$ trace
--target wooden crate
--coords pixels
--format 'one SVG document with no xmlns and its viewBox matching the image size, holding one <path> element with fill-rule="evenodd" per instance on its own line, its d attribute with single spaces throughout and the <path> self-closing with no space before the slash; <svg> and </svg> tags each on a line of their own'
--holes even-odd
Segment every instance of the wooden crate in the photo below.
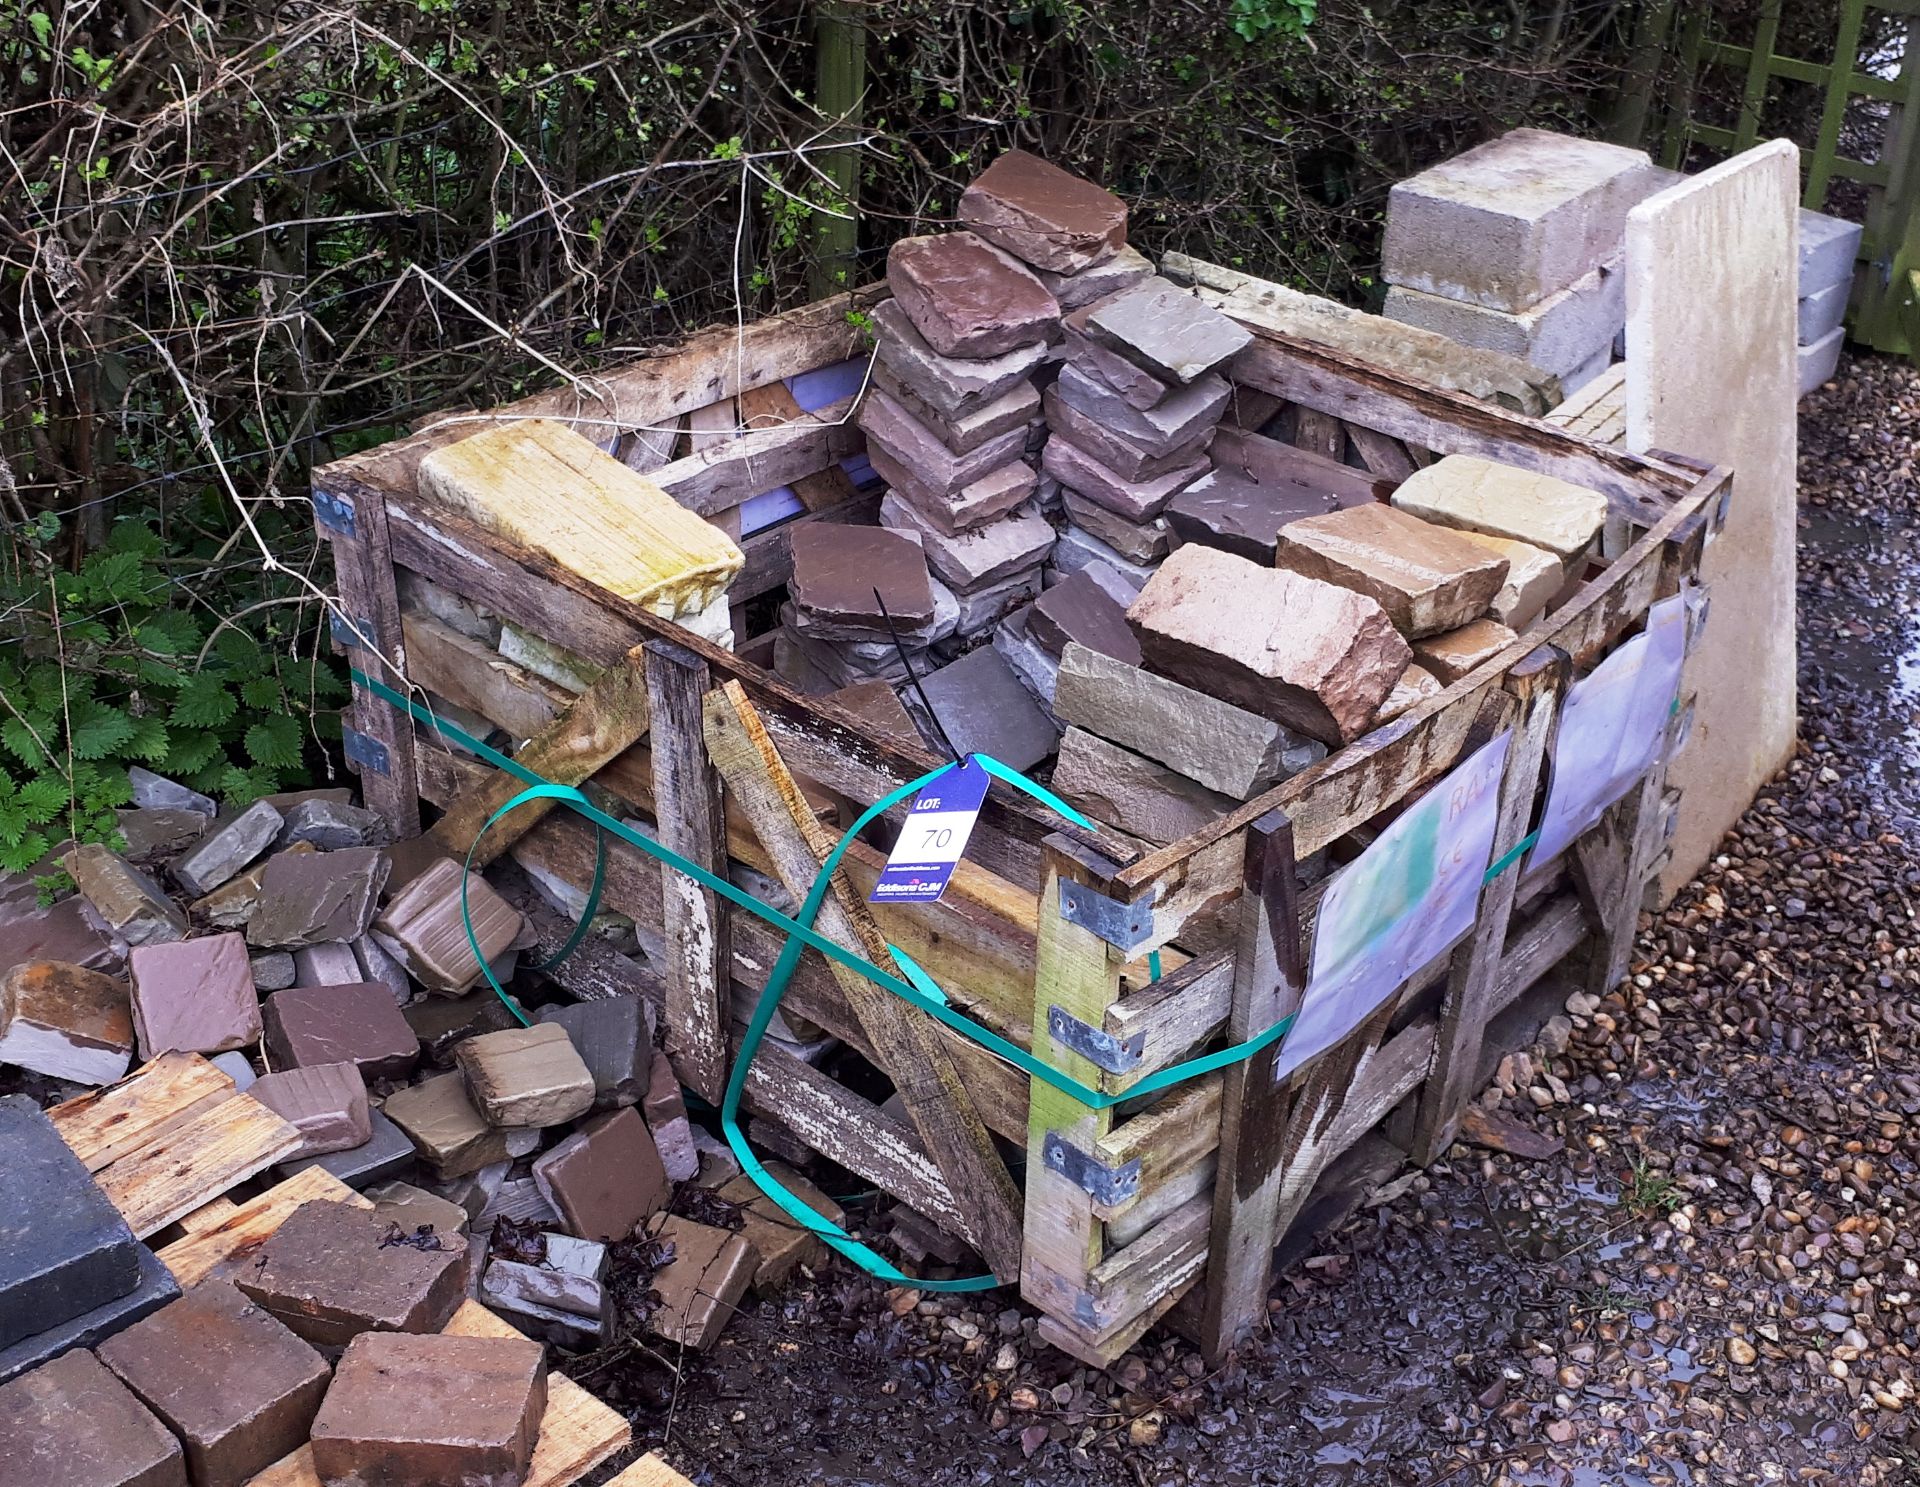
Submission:
<svg viewBox="0 0 1920 1487">
<path fill-rule="evenodd" d="M 786 1004 L 869 1059 L 901 1092 L 908 1122 L 778 1047 L 764 1046 L 750 1070 L 747 1099 L 814 1148 L 964 1238 L 1043 1315 L 1044 1335 L 1081 1359 L 1107 1362 L 1168 1313 L 1217 1356 L 1263 1316 L 1273 1250 L 1335 1158 L 1383 1137 L 1422 1162 L 1444 1150 L 1489 1061 L 1488 1021 L 1554 968 L 1603 988 L 1623 975 L 1639 907 L 1674 807 L 1656 765 L 1574 849 L 1536 874 L 1500 873 L 1482 890 L 1475 929 L 1344 1041 L 1277 1084 L 1273 1049 L 1134 1106 L 1094 1109 L 1023 1073 L 873 987 L 806 955 Z M 1293 408 L 1293 438 L 1396 478 L 1440 453 L 1473 453 L 1591 486 L 1610 501 L 1609 561 L 1578 595 L 1500 656 L 1420 706 L 1178 844 L 1146 854 L 1069 826 L 997 786 L 946 899 L 930 908 L 860 908 L 884 853 L 857 842 L 845 862 L 852 888 L 821 929 L 866 954 L 882 935 L 918 959 L 965 1012 L 1082 1082 L 1115 1094 L 1196 1052 L 1255 1034 L 1298 1006 L 1322 881 L 1303 891 L 1301 866 L 1424 789 L 1501 727 L 1513 728 L 1501 789 L 1496 859 L 1526 835 L 1565 687 L 1696 573 L 1702 548 L 1723 517 L 1728 475 L 1673 458 L 1643 459 L 1293 339 L 1252 318 L 1256 339 L 1233 370 L 1247 403 Z M 815 816 L 864 806 L 941 761 L 869 731 L 834 703 L 803 695 L 744 655 L 722 650 L 428 504 L 415 487 L 418 459 L 471 424 L 438 427 L 316 472 L 314 500 L 362 667 L 457 702 L 530 738 L 521 758 L 562 759 L 568 729 L 597 737 L 577 772 L 645 819 L 680 853 L 722 872 L 728 859 L 804 886 L 834 837 Z M 858 438 L 850 426 L 795 417 L 783 379 L 860 354 L 865 293 L 697 337 L 682 350 L 489 415 L 563 417 L 622 453 L 639 448 L 632 431 L 686 425 L 696 451 L 652 470 L 673 494 L 717 520 L 772 484 L 791 483 L 810 507 L 797 521 L 872 521 L 876 500 L 833 478 Z M 657 986 L 666 1046 L 684 1083 L 713 1100 L 725 1084 L 735 988 L 761 989 L 782 945 L 771 928 L 617 842 L 608 869 L 607 905 L 658 931 L 670 949 Z M 402 832 L 418 828 L 422 801 L 467 824 L 510 792 L 501 775 L 417 736 L 407 714 L 362 691 L 352 714 L 366 797 Z M 645 681 L 639 722 L 595 734 L 593 707 L 400 605 L 401 573 L 419 575 L 594 663 Z M 593 833 L 573 815 L 519 813 L 488 842 L 578 885 L 591 873 Z M 750 536 L 737 598 L 774 590 L 788 577 L 790 525 Z M 1050 1015 L 1139 1049 L 1113 1073 L 1054 1038 Z M 788 421 L 739 439 L 703 442 L 741 409 L 783 408 Z M 1017 1185 L 1005 1154 L 1028 1153 Z"/>
</svg>

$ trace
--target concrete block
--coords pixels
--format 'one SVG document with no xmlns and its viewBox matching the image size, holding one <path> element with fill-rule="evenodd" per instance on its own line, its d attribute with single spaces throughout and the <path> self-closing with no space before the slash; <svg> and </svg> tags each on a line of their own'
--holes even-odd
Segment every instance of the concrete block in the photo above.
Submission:
<svg viewBox="0 0 1920 1487">
<path fill-rule="evenodd" d="M 1843 325 L 1851 291 L 1851 278 L 1802 297 L 1798 302 L 1798 344 L 1803 347 L 1817 343 Z"/>
<path fill-rule="evenodd" d="M 1383 274 L 1389 283 L 1505 311 L 1521 311 L 1566 288 L 1620 252 L 1628 211 L 1662 184 L 1645 152 L 1534 129 L 1517 129 L 1392 187 L 1383 252 Z"/>
<path fill-rule="evenodd" d="M 1382 312 L 1386 318 L 1441 333 L 1463 345 L 1516 356 L 1565 380 L 1598 352 L 1609 348 L 1626 323 L 1625 276 L 1617 259 L 1586 274 L 1572 284 L 1522 311 L 1505 311 L 1400 286 L 1390 287 Z"/>
<path fill-rule="evenodd" d="M 1795 359 L 1797 391 L 1798 397 L 1803 398 L 1834 376 L 1845 341 L 1844 326 L 1835 328 L 1817 342 L 1797 346 Z"/>
<path fill-rule="evenodd" d="M 1826 214 L 1800 209 L 1798 213 L 1798 235 L 1797 296 L 1803 298 L 1839 284 L 1851 284 L 1863 234 L 1863 226 Z"/>
</svg>

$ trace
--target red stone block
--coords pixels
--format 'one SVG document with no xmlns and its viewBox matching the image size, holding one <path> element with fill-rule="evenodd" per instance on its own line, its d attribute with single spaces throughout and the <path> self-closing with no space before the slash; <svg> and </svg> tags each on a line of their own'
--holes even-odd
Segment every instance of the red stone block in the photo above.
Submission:
<svg viewBox="0 0 1920 1487">
<path fill-rule="evenodd" d="M 188 1487 L 185 1460 L 179 1443 L 124 1385 L 87 1350 L 74 1350 L 0 1387 L 0 1487 Z"/>
<path fill-rule="evenodd" d="M 592 1120 L 533 1164 L 533 1173 L 540 1190 L 563 1219 L 569 1231 L 582 1238 L 603 1241 L 625 1239 L 644 1218 L 663 1207 L 670 1196 L 669 1183 L 651 1134 L 637 1112 L 630 1107 Z"/>
</svg>

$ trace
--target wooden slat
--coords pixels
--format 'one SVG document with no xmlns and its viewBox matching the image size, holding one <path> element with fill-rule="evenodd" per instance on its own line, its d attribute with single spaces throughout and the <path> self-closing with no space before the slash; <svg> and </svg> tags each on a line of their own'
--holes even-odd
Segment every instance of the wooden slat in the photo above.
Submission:
<svg viewBox="0 0 1920 1487">
<path fill-rule="evenodd" d="M 810 414 L 802 409 L 784 382 L 777 382 L 742 393 L 739 404 L 743 422 L 750 430 L 784 426 L 799 427 L 829 423 L 843 423 L 839 436 L 828 438 L 828 459 L 822 468 L 812 473 L 804 473 L 786 482 L 810 513 L 837 507 L 854 496 L 855 487 L 837 461 L 863 448 L 863 438 L 850 422 L 854 400 L 849 399 Z"/>
<path fill-rule="evenodd" d="M 656 1451 L 633 1463 L 606 1483 L 604 1487 L 695 1487 L 691 1480 L 672 1468 Z"/>
<path fill-rule="evenodd" d="M 1117 1168 L 1137 1160 L 1140 1164 L 1139 1196 L 1127 1203 L 1110 1207 L 1094 1204 L 1095 1211 L 1103 1220 L 1130 1209 L 1161 1187 L 1186 1173 L 1220 1147 L 1223 1076 L 1218 1070 L 1176 1086 L 1151 1107 L 1120 1122 L 1095 1144 L 1101 1162 Z"/>
<path fill-rule="evenodd" d="M 1186 1057 L 1225 1022 L 1230 1011 L 1234 982 L 1234 952 L 1223 949 L 1201 957 L 1124 997 L 1108 1010 L 1104 1031 L 1129 1044 L 1139 1039 L 1141 1062 L 1126 1074 L 1106 1076 L 1114 1093 Z"/>
<path fill-rule="evenodd" d="M 507 660 L 494 649 L 427 616 L 408 612 L 403 617 L 411 677 L 416 683 L 455 704 L 477 713 L 506 730 L 515 739 L 529 739 L 551 726 L 575 701 L 575 695 Z"/>
<path fill-rule="evenodd" d="M 1320 456 L 1334 463 L 1344 463 L 1346 439 L 1345 426 L 1339 418 L 1311 407 L 1301 407 L 1298 412 L 1293 442 L 1298 447 Z"/>
<path fill-rule="evenodd" d="M 331 1201 L 369 1209 L 373 1204 L 321 1167 L 307 1167 L 254 1198 L 237 1205 L 221 1222 L 198 1230 L 158 1250 L 158 1256 L 183 1288 L 193 1286 L 212 1275 L 223 1275 L 246 1263 L 256 1249 L 299 1207 L 308 1202 Z"/>
<path fill-rule="evenodd" d="M 225 1224 L 238 1212 L 238 1206 L 229 1199 L 223 1196 L 217 1197 L 181 1216 L 177 1222 L 188 1235 L 198 1234 Z"/>
<path fill-rule="evenodd" d="M 1116 1312 L 1133 1317 L 1199 1276 L 1209 1259 L 1209 1232 L 1216 1200 L 1204 1193 L 1181 1206 L 1131 1244 L 1110 1254 L 1090 1275 L 1090 1289 Z M 1259 1310 L 1265 1316 L 1265 1291 L 1262 1287 Z"/>
<path fill-rule="evenodd" d="M 753 429 L 734 439 L 714 444 L 652 472 L 652 478 L 682 505 L 704 517 L 725 511 L 755 496 L 785 485 L 795 487 L 831 468 L 838 474 L 837 462 L 864 447 L 859 430 L 844 419 L 852 404 L 847 400 L 788 423 Z M 852 490 L 844 475 L 832 491 L 843 501 Z M 743 395 L 743 407 L 754 392 Z M 824 507 L 838 502 L 821 500 Z"/>
<path fill-rule="evenodd" d="M 302 1140 L 298 1129 L 246 1093 L 236 1093 L 123 1156 L 95 1174 L 99 1186 L 121 1212 L 137 1237 L 145 1238 L 296 1151 Z"/>
<path fill-rule="evenodd" d="M 168 1051 L 113 1084 L 49 1108 L 47 1114 L 57 1130 L 90 1172 L 98 1173 L 114 1161 L 147 1146 L 235 1094 L 235 1081 L 205 1058 L 189 1053 Z"/>
<path fill-rule="evenodd" d="M 1346 430 L 1365 468 L 1371 473 L 1386 479 L 1401 481 L 1412 475 L 1416 468 L 1414 460 L 1399 441 L 1359 423 L 1348 422 Z"/>
</svg>

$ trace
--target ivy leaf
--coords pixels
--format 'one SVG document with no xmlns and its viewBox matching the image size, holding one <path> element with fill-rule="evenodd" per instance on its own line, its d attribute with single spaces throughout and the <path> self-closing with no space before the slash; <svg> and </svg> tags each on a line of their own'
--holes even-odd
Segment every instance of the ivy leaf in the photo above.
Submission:
<svg viewBox="0 0 1920 1487">
<path fill-rule="evenodd" d="M 135 735 L 135 721 L 124 712 L 96 704 L 75 714 L 69 739 L 69 747 L 74 756 L 83 760 L 100 760 L 109 757 Z"/>
<path fill-rule="evenodd" d="M 300 760 L 301 738 L 298 722 L 290 716 L 282 714 L 267 718 L 249 728 L 244 737 L 244 745 L 249 756 L 256 764 L 270 768 L 282 768 L 296 763 Z"/>
<path fill-rule="evenodd" d="M 237 710 L 236 700 L 217 675 L 202 671 L 191 678 L 182 688 L 173 706 L 170 721 L 188 727 L 215 727 L 230 720 Z"/>
</svg>

